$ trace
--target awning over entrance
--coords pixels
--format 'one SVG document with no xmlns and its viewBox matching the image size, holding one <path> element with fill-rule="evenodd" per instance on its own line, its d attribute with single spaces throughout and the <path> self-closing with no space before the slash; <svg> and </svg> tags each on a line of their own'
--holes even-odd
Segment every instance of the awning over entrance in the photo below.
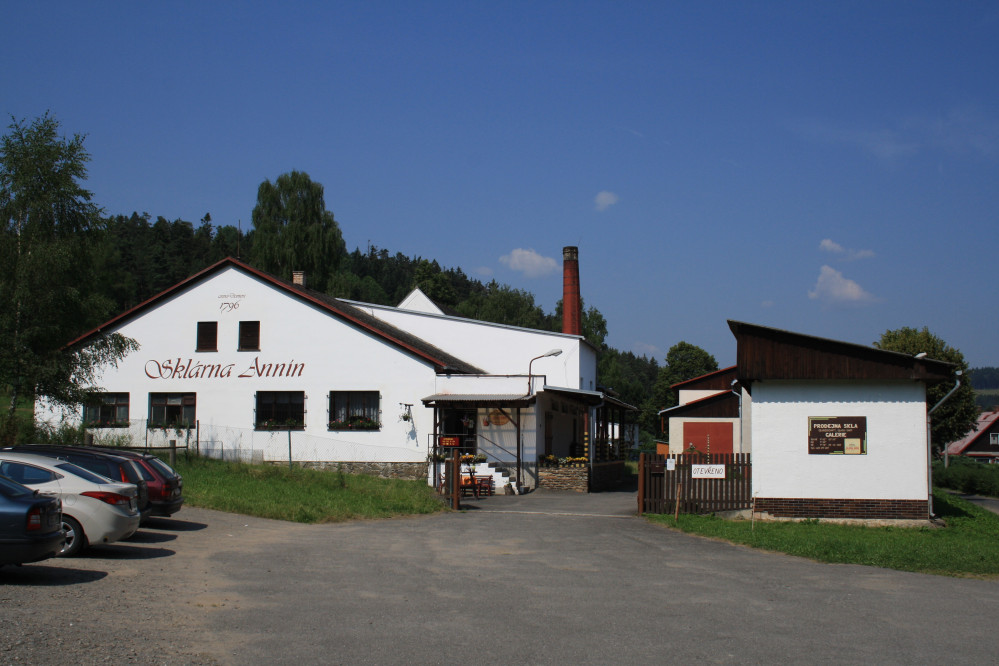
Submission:
<svg viewBox="0 0 999 666">
<path fill-rule="evenodd" d="M 590 406 L 595 406 L 603 404 L 604 406 L 615 407 L 627 411 L 639 411 L 636 407 L 630 405 L 614 397 L 599 391 L 592 391 L 549 386 L 545 385 L 542 390 L 547 393 L 549 393 L 578 401 Z"/>
<path fill-rule="evenodd" d="M 536 399 L 534 395 L 513 394 L 435 394 L 422 399 L 424 406 L 440 408 L 462 408 L 469 409 L 479 407 L 485 408 L 500 407 L 526 407 L 534 404 Z"/>
</svg>

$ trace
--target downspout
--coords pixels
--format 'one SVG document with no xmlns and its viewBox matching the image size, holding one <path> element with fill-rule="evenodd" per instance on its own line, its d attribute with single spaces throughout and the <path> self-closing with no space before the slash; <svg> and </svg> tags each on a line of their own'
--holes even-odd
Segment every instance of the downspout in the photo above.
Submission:
<svg viewBox="0 0 999 666">
<path fill-rule="evenodd" d="M 927 453 L 928 475 L 927 473 L 929 517 L 934 517 L 933 508 L 932 481 L 932 457 L 931 434 L 931 417 L 932 413 L 951 397 L 954 392 L 961 386 L 960 377 L 963 371 L 956 371 L 957 378 L 955 386 L 937 403 L 927 412 L 926 427 Z"/>
</svg>

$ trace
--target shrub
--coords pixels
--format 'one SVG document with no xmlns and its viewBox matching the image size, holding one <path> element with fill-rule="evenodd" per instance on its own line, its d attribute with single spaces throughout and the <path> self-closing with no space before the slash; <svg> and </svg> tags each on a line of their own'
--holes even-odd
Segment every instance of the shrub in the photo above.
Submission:
<svg viewBox="0 0 999 666">
<path fill-rule="evenodd" d="M 936 461 L 933 465 L 933 477 L 934 485 L 945 488 L 971 494 L 999 497 L 999 465 L 986 464 L 970 459 L 958 457 L 950 458 L 949 467 L 945 468 L 942 462 Z"/>
</svg>

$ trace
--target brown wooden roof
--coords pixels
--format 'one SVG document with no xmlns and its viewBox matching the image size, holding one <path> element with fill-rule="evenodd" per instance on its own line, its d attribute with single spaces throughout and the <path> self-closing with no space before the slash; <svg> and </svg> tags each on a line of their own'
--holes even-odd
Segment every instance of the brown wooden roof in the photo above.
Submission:
<svg viewBox="0 0 999 666">
<path fill-rule="evenodd" d="M 872 347 L 827 339 L 731 320 L 727 323 L 737 339 L 737 364 L 739 381 L 745 386 L 754 381 L 769 380 L 916 380 L 931 384 L 951 379 L 954 366 L 947 362 L 879 349 Z"/>
<path fill-rule="evenodd" d="M 696 418 L 739 418 L 739 407 L 740 401 L 739 397 L 730 391 L 726 391 L 671 408 L 659 411 L 659 415 L 672 419 L 681 417 Z"/>
<path fill-rule="evenodd" d="M 731 390 L 733 380 L 737 379 L 737 366 L 731 366 L 704 375 L 673 384 L 670 388 L 688 390 Z"/>
</svg>

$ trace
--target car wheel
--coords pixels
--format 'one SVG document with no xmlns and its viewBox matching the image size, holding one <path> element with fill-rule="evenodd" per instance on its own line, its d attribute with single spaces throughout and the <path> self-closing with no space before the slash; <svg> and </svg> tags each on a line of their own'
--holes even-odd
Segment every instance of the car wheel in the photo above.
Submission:
<svg viewBox="0 0 999 666">
<path fill-rule="evenodd" d="M 58 554 L 59 557 L 70 557 L 78 555 L 82 550 L 86 544 L 86 538 L 81 525 L 77 520 L 64 514 L 62 520 L 62 529 L 65 539 L 65 544 L 62 550 Z"/>
</svg>

